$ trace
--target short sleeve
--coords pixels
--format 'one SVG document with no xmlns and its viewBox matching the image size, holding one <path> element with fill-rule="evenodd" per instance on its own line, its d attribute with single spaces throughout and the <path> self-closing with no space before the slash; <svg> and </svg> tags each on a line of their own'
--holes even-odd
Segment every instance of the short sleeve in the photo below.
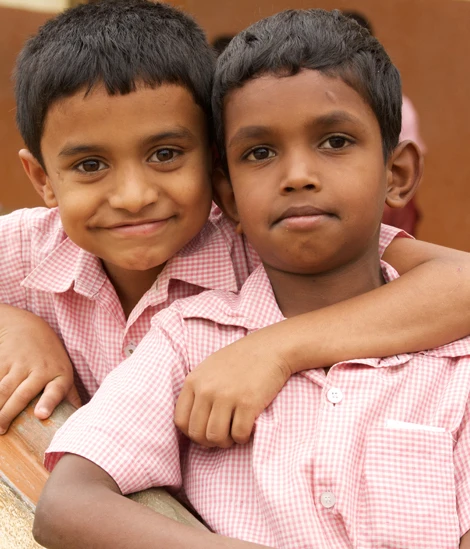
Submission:
<svg viewBox="0 0 470 549">
<path fill-rule="evenodd" d="M 179 455 L 181 442 L 185 440 L 176 428 L 173 419 L 176 398 L 180 391 L 187 371 L 187 358 L 185 352 L 183 325 L 176 310 L 166 309 L 153 318 L 152 328 L 129 358 L 109 374 L 90 402 L 75 413 L 57 433 L 46 453 L 44 466 L 51 471 L 64 452 L 77 454 L 93 462 L 103 469 L 115 480 L 124 495 L 156 486 L 166 486 L 178 489 L 181 485 L 181 476 Z"/>
<path fill-rule="evenodd" d="M 470 530 L 470 434 L 470 403 L 467 401 L 462 421 L 459 429 L 456 435 L 456 441 L 454 449 L 455 482 L 456 490 L 457 511 L 460 525 L 460 535 L 462 536 Z M 466 363 L 463 367 L 470 368 L 470 358 L 460 359 Z"/>
<path fill-rule="evenodd" d="M 395 227 L 387 225 L 382 223 L 381 225 L 379 241 L 379 255 L 381 259 L 386 249 L 391 243 L 395 238 L 407 238 L 414 239 L 407 232 Z"/>
<path fill-rule="evenodd" d="M 26 303 L 25 290 L 21 287 L 21 283 L 25 277 L 30 268 L 30 255 L 28 252 L 31 240 L 29 228 L 29 224 L 26 218 L 26 214 L 27 210 L 18 210 L 10 214 L 0 217 L 0 302 L 16 306 L 22 308 L 26 308 Z"/>
</svg>

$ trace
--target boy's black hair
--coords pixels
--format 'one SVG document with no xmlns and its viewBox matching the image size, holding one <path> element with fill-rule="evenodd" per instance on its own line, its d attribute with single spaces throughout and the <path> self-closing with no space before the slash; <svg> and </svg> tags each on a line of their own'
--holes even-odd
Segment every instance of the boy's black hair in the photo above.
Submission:
<svg viewBox="0 0 470 549">
<path fill-rule="evenodd" d="M 214 80 L 212 103 L 217 141 L 224 166 L 226 169 L 223 117 L 224 100 L 230 91 L 241 87 L 248 81 L 260 76 L 272 74 L 282 77 L 295 75 L 303 69 L 317 70 L 328 76 L 340 78 L 360 94 L 374 112 L 380 127 L 383 143 L 384 159 L 388 157 L 398 143 L 401 126 L 401 110 L 402 98 L 400 76 L 381 44 L 366 30 L 336 10 L 331 12 L 318 9 L 304 10 L 287 10 L 259 21 L 236 35 L 218 59 Z"/>
<path fill-rule="evenodd" d="M 357 11 L 353 10 L 341 10 L 342 14 L 347 17 L 355 21 L 364 28 L 368 30 L 370 34 L 374 34 L 372 26 L 369 20 L 361 13 Z"/>
<path fill-rule="evenodd" d="M 229 44 L 232 39 L 233 39 L 233 35 L 221 35 L 214 39 L 212 43 L 212 47 L 213 47 L 218 57 L 223 51 L 224 51 Z"/>
<path fill-rule="evenodd" d="M 140 82 L 151 87 L 166 83 L 174 83 L 186 87 L 192 94 L 196 102 L 210 118 L 210 99 L 215 56 L 202 30 L 191 17 L 169 5 L 145 0 L 104 0 L 96 3 L 77 6 L 62 13 L 44 24 L 35 36 L 28 40 L 18 58 L 15 71 L 16 81 L 17 124 L 28 149 L 44 168 L 40 143 L 48 110 L 55 101 L 74 94 L 82 89 L 88 94 L 96 84 L 103 83 L 110 95 L 131 93 Z"/>
</svg>

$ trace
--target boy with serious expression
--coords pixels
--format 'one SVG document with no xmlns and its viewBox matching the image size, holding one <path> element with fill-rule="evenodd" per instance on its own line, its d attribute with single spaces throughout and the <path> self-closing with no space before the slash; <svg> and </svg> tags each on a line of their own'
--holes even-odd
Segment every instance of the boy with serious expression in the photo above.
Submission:
<svg viewBox="0 0 470 549">
<path fill-rule="evenodd" d="M 236 217 L 242 219 L 241 228 L 261 257 L 284 315 L 288 317 L 329 305 L 365 292 L 382 284 L 377 253 L 381 213 L 380 208 L 391 191 L 395 192 L 393 178 L 388 169 L 394 158 L 384 162 L 380 127 L 371 108 L 356 91 L 340 79 L 327 76 L 318 71 L 304 70 L 293 76 L 286 77 L 271 75 L 261 76 L 230 92 L 224 115 L 227 158 L 231 182 L 236 200 Z M 399 146 L 409 158 L 413 145 Z M 418 173 L 418 155 L 414 152 L 416 173 Z M 275 289 L 283 287 L 282 296 Z"/>
</svg>

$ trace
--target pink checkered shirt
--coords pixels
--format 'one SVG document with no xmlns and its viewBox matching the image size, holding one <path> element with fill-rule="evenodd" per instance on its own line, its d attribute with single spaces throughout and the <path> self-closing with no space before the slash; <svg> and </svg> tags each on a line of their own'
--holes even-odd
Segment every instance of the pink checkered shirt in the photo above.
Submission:
<svg viewBox="0 0 470 549">
<path fill-rule="evenodd" d="M 41 208 L 19 210 L 0 218 L 0 302 L 28 310 L 45 319 L 62 339 L 83 385 L 90 396 L 94 394 L 106 375 L 128 356 L 149 330 L 151 318 L 175 300 L 197 294 L 206 289 L 238 291 L 259 260 L 251 247 L 234 230 L 234 226 L 215 205 L 209 220 L 202 232 L 169 262 L 152 288 L 148 290 L 126 320 L 120 301 L 98 258 L 75 245 L 64 232 L 58 210 Z M 395 237 L 407 234 L 384 225 L 381 232 L 380 247 L 381 254 Z"/>
<path fill-rule="evenodd" d="M 126 320 L 120 301 L 98 258 L 75 245 L 64 232 L 57 209 L 36 208 L 19 210 L 9 215 L 0 217 L 1 262 L 0 267 L 0 302 L 13 305 L 30 311 L 45 319 L 59 335 L 67 349 L 76 371 L 89 395 L 93 395 L 108 373 L 130 355 L 149 329 L 152 316 L 175 300 L 197 294 L 206 289 L 237 291 L 246 279 L 252 266 L 242 239 L 235 234 L 233 226 L 222 214 L 218 208 L 214 208 L 210 220 L 199 235 L 194 239 L 168 263 L 155 284 L 144 295 Z"/>
<path fill-rule="evenodd" d="M 283 319 L 264 269 L 258 266 L 238 295 L 222 291 L 209 292 L 175 303 L 152 320 L 152 328 L 131 358 L 109 375 L 91 402 L 74 414 L 54 438 L 46 456 L 46 466 L 51 470 L 63 452 L 78 454 L 98 464 L 111 475 L 125 494 L 155 486 L 168 486 L 194 508 L 214 532 L 283 549 L 344 548 L 458 549 L 460 536 L 470 528 L 470 418 L 468 402 L 470 387 L 470 338 L 427 352 L 376 359 L 354 360 L 334 365 L 326 376 L 324 369 L 307 371 L 292 377 L 270 407 L 258 419 L 251 443 L 224 449 L 207 449 L 191 443 L 176 430 L 173 421 L 175 401 L 187 374 L 211 353 L 253 331 Z M 398 276 L 385 262 L 383 267 L 386 280 Z"/>
</svg>

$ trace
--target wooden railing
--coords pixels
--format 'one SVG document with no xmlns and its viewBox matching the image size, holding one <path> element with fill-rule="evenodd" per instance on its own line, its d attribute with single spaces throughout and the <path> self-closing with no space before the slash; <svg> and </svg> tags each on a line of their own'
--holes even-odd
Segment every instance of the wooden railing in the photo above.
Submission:
<svg viewBox="0 0 470 549">
<path fill-rule="evenodd" d="M 36 399 L 28 407 L 14 422 L 7 433 L 0 438 L 0 549 L 31 549 L 39 547 L 32 538 L 31 531 L 35 507 L 43 487 L 49 474 L 42 465 L 44 453 L 55 432 L 75 410 L 69 403 L 62 403 L 48 420 L 40 421 L 33 414 Z M 157 488 L 131 495 L 131 499 L 143 504 L 172 519 L 202 529 L 206 529 L 191 513 L 163 489 Z"/>
</svg>

